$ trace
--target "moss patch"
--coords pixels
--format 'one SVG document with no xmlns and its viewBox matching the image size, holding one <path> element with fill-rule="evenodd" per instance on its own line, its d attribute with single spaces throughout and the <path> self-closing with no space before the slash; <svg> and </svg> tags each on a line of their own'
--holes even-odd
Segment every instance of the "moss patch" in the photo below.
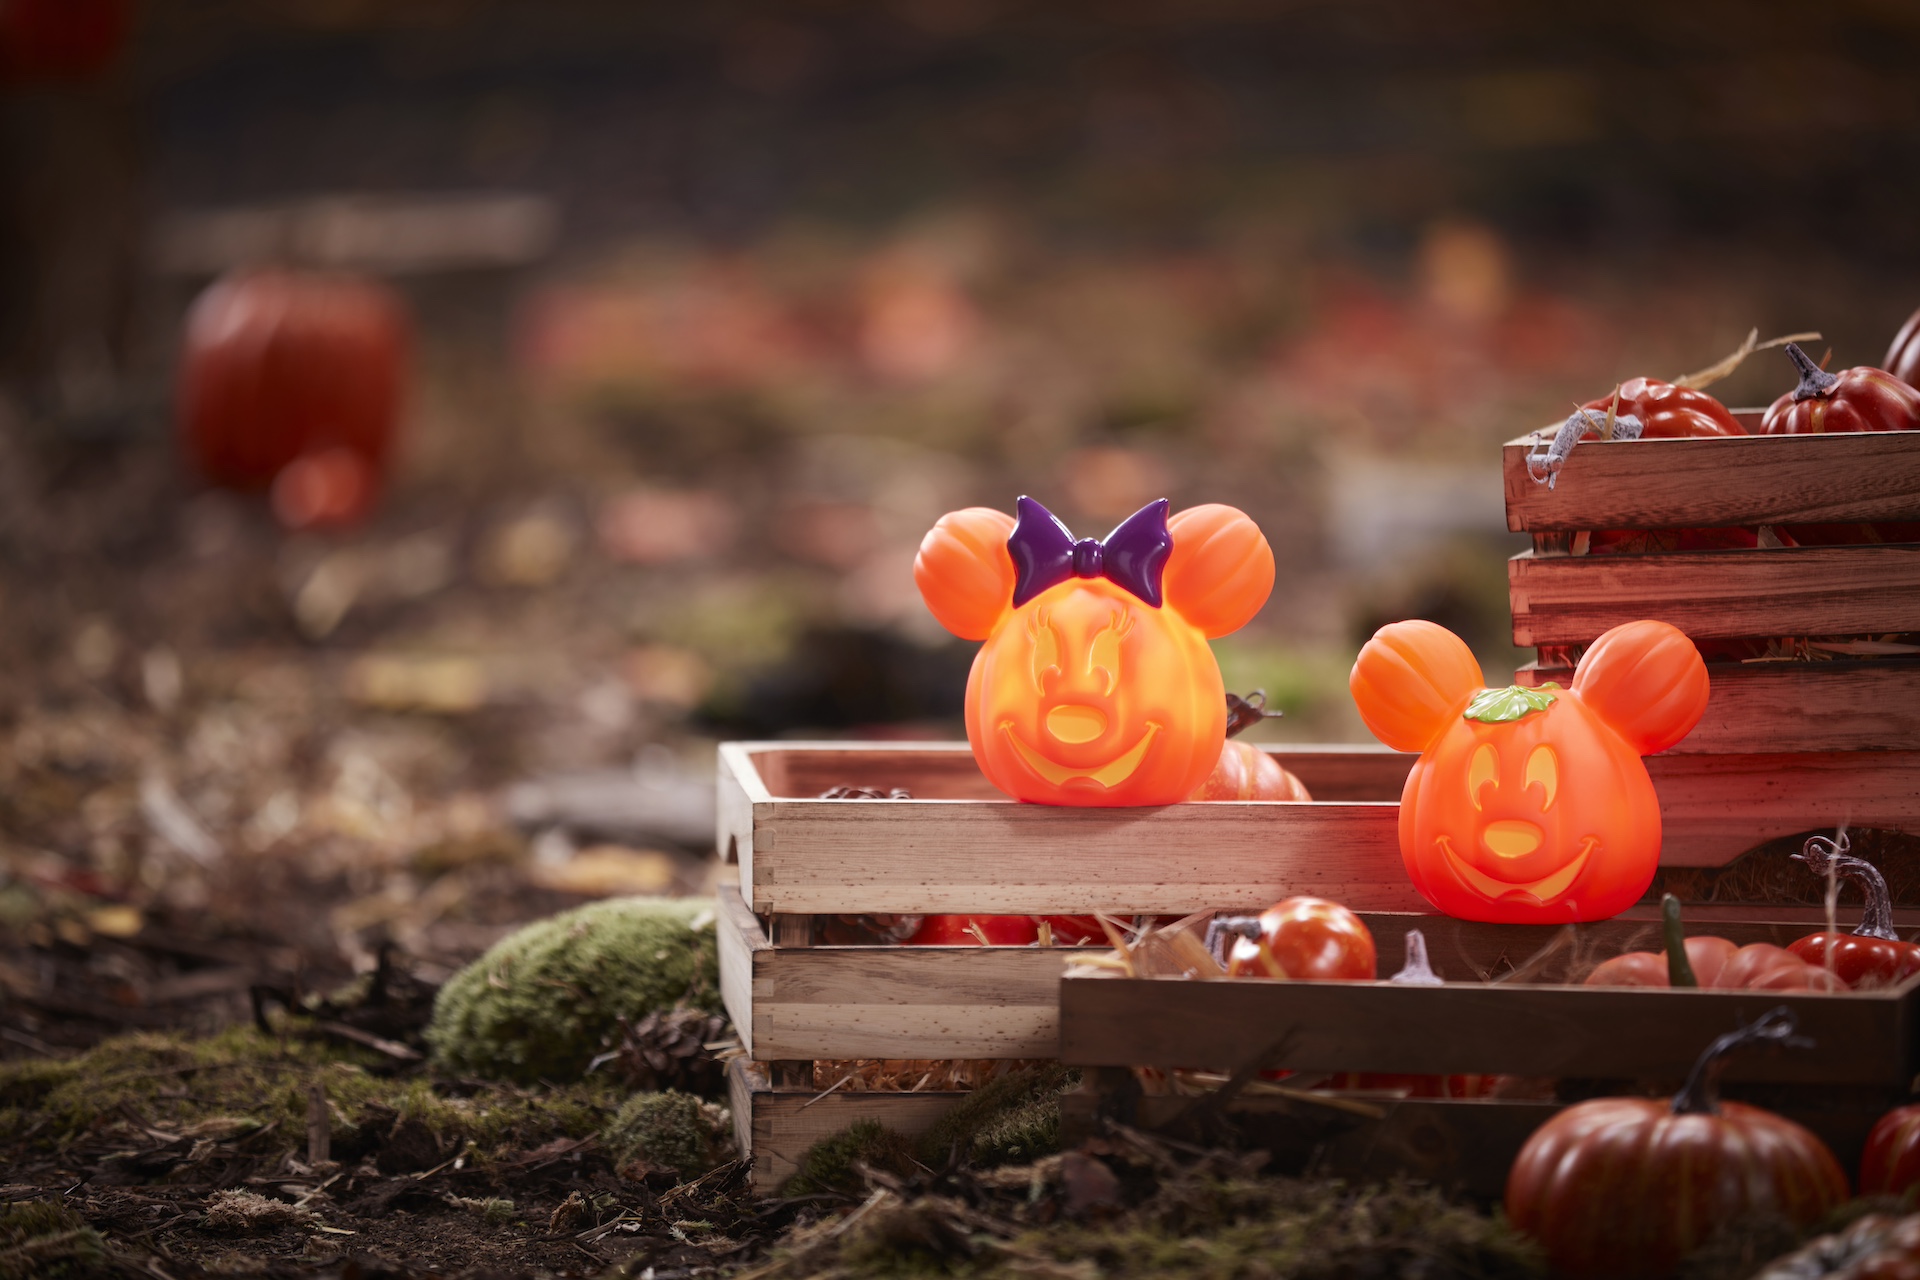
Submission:
<svg viewBox="0 0 1920 1280">
<path fill-rule="evenodd" d="M 683 1000 L 710 1011 L 719 1009 L 712 901 L 627 898 L 594 903 L 523 928 L 500 942 L 441 988 L 427 1035 L 438 1062 L 450 1071 L 524 1083 L 578 1080 L 624 1019 L 635 1020 Z"/>
<path fill-rule="evenodd" d="M 0 1280 L 59 1280 L 63 1277 L 82 1277 L 105 1273 L 107 1261 L 106 1247 L 100 1235 L 71 1209 L 49 1201 L 27 1201 L 0 1206 Z"/>
<path fill-rule="evenodd" d="M 730 1118 L 722 1108 L 677 1091 L 637 1094 L 623 1104 L 601 1137 L 619 1167 L 639 1173 L 669 1172 L 684 1180 L 708 1171 L 731 1154 Z"/>
<path fill-rule="evenodd" d="M 914 1170 L 914 1144 L 909 1138 L 870 1119 L 855 1122 L 852 1126 L 814 1145 L 801 1159 L 795 1172 L 780 1190 L 785 1197 L 833 1193 L 852 1194 L 861 1191 L 864 1185 L 856 1166 L 865 1165 L 903 1176 Z"/>
<path fill-rule="evenodd" d="M 968 1162 L 983 1167 L 1014 1162 L 1029 1162 L 1059 1149 L 1059 1096 L 1079 1083 L 1079 1073 L 1053 1062 L 1008 1073 L 978 1088 L 937 1122 L 917 1145 L 920 1159 L 937 1167 L 957 1154 Z"/>
<path fill-rule="evenodd" d="M 376 1149 L 402 1122 L 417 1121 L 449 1157 L 471 1142 L 478 1158 L 539 1145 L 557 1136 L 584 1137 L 598 1132 L 619 1106 L 624 1094 L 613 1082 L 598 1080 L 543 1090 L 503 1086 L 451 1091 L 424 1078 L 392 1079 L 366 1071 L 367 1054 L 293 1037 L 273 1037 L 248 1025 L 201 1040 L 148 1032 L 106 1041 L 81 1056 L 61 1061 L 29 1060 L 0 1064 L 0 1097 L 20 1102 L 0 1110 L 0 1135 L 23 1131 L 29 1122 L 42 1124 L 35 1141 L 55 1144 L 102 1121 L 123 1117 L 128 1107 L 154 1124 L 186 1133 L 198 1126 L 237 1135 L 280 1121 L 282 1132 L 304 1133 L 310 1084 L 320 1083 L 332 1107 L 335 1154 L 352 1159 Z"/>
</svg>

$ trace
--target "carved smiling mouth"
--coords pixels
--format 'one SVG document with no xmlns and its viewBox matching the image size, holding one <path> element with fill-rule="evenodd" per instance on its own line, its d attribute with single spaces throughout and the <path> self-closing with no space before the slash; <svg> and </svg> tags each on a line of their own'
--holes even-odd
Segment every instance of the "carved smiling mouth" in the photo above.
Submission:
<svg viewBox="0 0 1920 1280">
<path fill-rule="evenodd" d="M 1541 879 L 1519 884 L 1500 881 L 1474 868 L 1456 853 L 1447 835 L 1438 835 L 1435 839 L 1451 870 L 1472 889 L 1493 901 L 1515 896 L 1530 897 L 1543 905 L 1566 892 L 1579 876 L 1600 841 L 1591 836 L 1584 838 L 1580 852 L 1565 867 Z"/>
<path fill-rule="evenodd" d="M 1104 764 L 1090 769 L 1063 766 L 1042 756 L 1027 744 L 1014 731 L 1012 720 L 1001 722 L 1000 729 L 1024 764 L 1050 785 L 1060 786 L 1071 780 L 1084 778 L 1110 789 L 1123 783 L 1137 770 L 1162 726 L 1150 720 L 1142 737 L 1127 751 Z"/>
</svg>

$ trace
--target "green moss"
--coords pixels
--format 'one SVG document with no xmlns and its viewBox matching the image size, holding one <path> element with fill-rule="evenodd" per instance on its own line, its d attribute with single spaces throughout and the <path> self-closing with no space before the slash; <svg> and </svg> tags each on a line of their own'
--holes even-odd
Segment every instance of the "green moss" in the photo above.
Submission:
<svg viewBox="0 0 1920 1280">
<path fill-rule="evenodd" d="M 108 1259 L 103 1239 L 76 1211 L 50 1201 L 25 1201 L 0 1206 L 0 1280 L 58 1280 L 63 1277 L 81 1277 L 104 1273 Z"/>
<path fill-rule="evenodd" d="M 441 988 L 428 1034 L 438 1062 L 450 1071 L 527 1083 L 578 1079 L 624 1018 L 635 1020 L 684 998 L 703 1009 L 719 1009 L 712 901 L 627 898 L 594 903 L 526 927 L 504 939 Z"/>
<path fill-rule="evenodd" d="M 539 1145 L 560 1136 L 586 1137 L 599 1131 L 619 1106 L 625 1092 L 608 1079 L 535 1090 L 498 1085 L 452 1097 L 424 1078 L 394 1079 L 368 1073 L 359 1050 L 345 1050 L 295 1037 L 267 1037 L 248 1025 L 202 1039 L 147 1033 L 110 1040 L 71 1060 L 10 1062 L 0 1072 L 0 1096 L 24 1099 L 18 1106 L 0 1108 L 0 1135 L 16 1134 L 45 1119 L 36 1140 L 52 1144 L 128 1107 L 156 1124 L 176 1128 L 219 1117 L 243 1119 L 260 1128 L 279 1120 L 282 1131 L 304 1133 L 310 1084 L 320 1083 L 333 1107 L 333 1145 L 340 1156 L 363 1154 L 374 1146 L 378 1135 L 362 1129 L 418 1118 L 450 1154 L 471 1142 L 480 1158 Z"/>
<path fill-rule="evenodd" d="M 1053 1062 L 1010 1072 L 977 1089 L 939 1120 L 918 1144 L 920 1159 L 937 1168 L 957 1153 L 967 1162 L 983 1166 L 1032 1160 L 1059 1150 L 1059 1096 L 1079 1083 L 1079 1073 Z"/>
<path fill-rule="evenodd" d="M 684 1179 L 704 1173 L 726 1158 L 730 1147 L 729 1121 L 725 1111 L 696 1097 L 675 1091 L 639 1094 L 628 1099 L 602 1133 L 602 1141 L 620 1166 L 639 1165 L 651 1170 L 668 1170 Z"/>
<path fill-rule="evenodd" d="M 780 1192 L 787 1197 L 832 1193 L 856 1194 L 865 1186 L 855 1166 L 862 1164 L 905 1176 L 915 1165 L 913 1140 L 870 1119 L 855 1122 L 852 1126 L 812 1146 L 800 1160 L 796 1171 L 785 1183 Z"/>
</svg>

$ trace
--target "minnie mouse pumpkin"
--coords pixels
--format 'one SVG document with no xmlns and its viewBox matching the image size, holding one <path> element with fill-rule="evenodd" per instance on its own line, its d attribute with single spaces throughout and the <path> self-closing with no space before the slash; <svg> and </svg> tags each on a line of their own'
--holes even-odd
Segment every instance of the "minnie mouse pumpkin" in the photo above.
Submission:
<svg viewBox="0 0 1920 1280">
<path fill-rule="evenodd" d="M 984 643 L 973 664 L 966 694 L 966 726 L 977 763 L 992 784 L 1016 799 L 1058 805 L 1111 807 L 1172 804 L 1188 799 L 1216 767 L 1225 741 L 1225 689 L 1207 639 L 1238 630 L 1264 605 L 1274 579 L 1274 560 L 1265 538 L 1245 513 L 1219 504 L 1193 507 L 1169 518 L 1167 500 L 1151 502 L 1102 539 L 1077 539 L 1037 501 L 1021 496 L 1017 519 L 984 507 L 949 513 L 924 538 L 915 565 L 915 580 L 931 612 L 951 633 Z"/>
<path fill-rule="evenodd" d="M 1487 689 L 1478 664 L 1462 640 L 1433 623 L 1412 620 L 1383 627 L 1361 651 L 1349 681 L 1362 718 L 1381 741 L 1397 750 L 1422 752 L 1408 777 L 1400 808 L 1398 840 L 1414 886 L 1437 908 L 1460 919 L 1504 923 L 1559 923 L 1610 918 L 1640 898 L 1657 868 L 1661 844 L 1659 804 L 1641 756 L 1667 749 L 1686 735 L 1703 714 L 1710 688 L 1706 669 L 1691 641 L 1670 625 L 1653 620 L 1622 624 L 1595 640 L 1577 666 L 1570 687 Z"/>
</svg>

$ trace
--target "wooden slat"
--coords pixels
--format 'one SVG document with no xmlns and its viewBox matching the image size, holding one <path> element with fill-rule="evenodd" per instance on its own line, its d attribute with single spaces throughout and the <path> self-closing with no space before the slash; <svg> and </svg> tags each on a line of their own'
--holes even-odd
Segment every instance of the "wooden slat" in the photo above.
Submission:
<svg viewBox="0 0 1920 1280">
<path fill-rule="evenodd" d="M 1414 909 L 1420 902 L 1408 884 L 1397 846 L 1397 803 L 1219 803 L 1143 809 L 1075 809 L 996 801 L 775 801 L 756 812 L 752 877 L 741 882 L 756 911 L 987 912 L 1173 912 L 1213 907 L 1257 909 L 1296 891 L 1332 896 L 1358 909 Z"/>
<path fill-rule="evenodd" d="M 1061 982 L 1061 1058 L 1079 1066 L 1139 1065 L 1230 1069 L 1286 1032 L 1292 1036 L 1270 1066 L 1307 1071 L 1374 1071 L 1404 1073 L 1498 1073 L 1525 1076 L 1682 1080 L 1709 1038 L 1782 1004 L 1792 1008 L 1816 1049 L 1739 1059 L 1728 1068 L 1729 1078 L 1905 1089 L 1915 1070 L 1911 1007 L 1920 979 L 1895 992 L 1820 995 L 1773 991 L 1720 991 L 1509 985 L 1398 986 L 1390 983 L 1195 981 L 1075 976 Z"/>
<path fill-rule="evenodd" d="M 1871 634 L 1920 630 L 1920 544 L 1812 547 L 1608 556 L 1542 557 L 1528 550 L 1508 561 L 1514 643 L 1521 646 L 1586 643 L 1619 623 L 1645 618 L 1665 620 L 1695 638 Z"/>
<path fill-rule="evenodd" d="M 1723 866 L 1759 843 L 1800 832 L 1847 825 L 1920 833 L 1920 750 L 1736 755 L 1660 755 L 1646 761 L 1662 806 L 1662 866 Z"/>
<path fill-rule="evenodd" d="M 771 943 L 764 933 L 759 922 L 747 908 L 736 885 L 722 883 L 717 890 L 718 908 L 716 929 L 720 985 L 723 1004 L 745 1048 L 752 1053 L 752 991 L 754 955 L 771 949 Z"/>
<path fill-rule="evenodd" d="M 729 1065 L 729 1092 L 736 1137 L 743 1153 L 753 1156 L 752 1183 L 757 1190 L 770 1194 L 796 1171 L 800 1158 L 817 1142 L 840 1132 L 858 1120 L 871 1119 L 912 1137 L 924 1133 L 967 1095 L 962 1092 L 888 1093 L 874 1092 L 837 1092 L 821 1096 L 816 1091 L 774 1091 L 758 1064 L 737 1060 Z"/>
<path fill-rule="evenodd" d="M 759 1059 L 952 1058 L 1026 1058 L 1054 1056 L 1057 1040 L 1056 988 L 1068 955 L 1067 950 L 1026 947 L 825 947 L 794 951 L 780 949 L 757 956 L 752 1012 L 754 1056 Z"/>
<path fill-rule="evenodd" d="M 1804 663 L 1712 664 L 1710 701 L 1700 724 L 1667 754 L 1748 754 L 1879 750 L 1920 743 L 1920 662 L 1897 660 Z M 1572 668 L 1534 663 L 1517 670 L 1516 682 L 1530 686 L 1552 681 L 1565 686 L 1572 680 Z"/>
<path fill-rule="evenodd" d="M 1502 459 L 1508 526 L 1514 531 L 1684 527 L 1920 519 L 1920 431 L 1799 436 L 1588 442 L 1578 445 L 1551 490 L 1530 480 L 1526 468 L 1527 439 L 1507 443 Z"/>
</svg>

